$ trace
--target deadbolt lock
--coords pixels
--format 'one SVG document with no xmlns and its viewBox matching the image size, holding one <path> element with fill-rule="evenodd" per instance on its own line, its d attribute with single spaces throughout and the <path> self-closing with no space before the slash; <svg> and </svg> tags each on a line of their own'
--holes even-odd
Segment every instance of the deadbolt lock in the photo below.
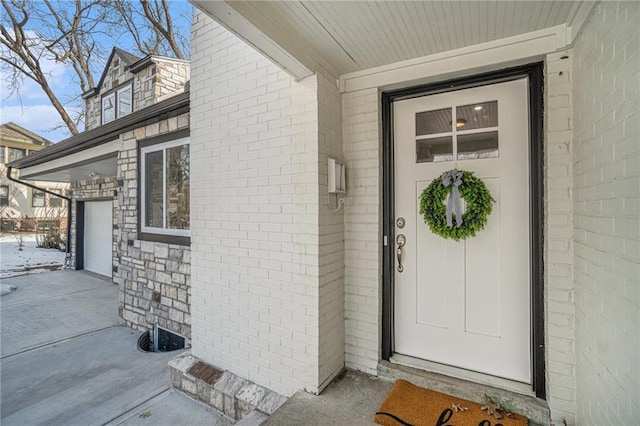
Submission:
<svg viewBox="0 0 640 426">
<path fill-rule="evenodd" d="M 399 229 L 400 229 L 404 228 L 405 224 L 405 219 L 403 217 L 399 217 L 396 221 L 396 224 Z"/>
</svg>

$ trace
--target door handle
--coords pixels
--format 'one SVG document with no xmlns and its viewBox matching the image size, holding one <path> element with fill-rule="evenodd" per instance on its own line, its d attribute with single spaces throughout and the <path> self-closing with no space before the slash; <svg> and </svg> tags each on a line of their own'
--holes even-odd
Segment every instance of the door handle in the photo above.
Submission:
<svg viewBox="0 0 640 426">
<path fill-rule="evenodd" d="M 397 259 L 398 263 L 397 270 L 400 273 L 402 273 L 404 268 L 403 269 L 402 262 L 402 249 L 406 242 L 406 238 L 403 234 L 399 234 L 396 238 L 396 242 L 398 247 L 397 250 Z"/>
</svg>

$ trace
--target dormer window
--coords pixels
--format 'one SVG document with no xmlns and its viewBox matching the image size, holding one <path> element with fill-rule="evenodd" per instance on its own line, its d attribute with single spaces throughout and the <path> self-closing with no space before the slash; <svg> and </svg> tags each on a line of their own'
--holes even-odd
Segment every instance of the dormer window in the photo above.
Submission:
<svg viewBox="0 0 640 426">
<path fill-rule="evenodd" d="M 132 112 L 132 86 L 130 84 L 102 97 L 102 124 L 105 124 Z"/>
</svg>

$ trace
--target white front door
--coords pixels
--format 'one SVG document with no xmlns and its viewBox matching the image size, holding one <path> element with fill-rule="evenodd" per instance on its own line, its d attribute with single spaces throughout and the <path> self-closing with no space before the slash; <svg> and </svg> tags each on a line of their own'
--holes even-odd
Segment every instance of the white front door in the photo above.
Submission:
<svg viewBox="0 0 640 426">
<path fill-rule="evenodd" d="M 513 81 L 394 102 L 395 234 L 407 237 L 401 252 L 402 272 L 395 268 L 395 353 L 525 383 L 531 383 L 530 344 L 530 248 L 528 79 Z M 432 234 L 419 212 L 419 197 L 425 187 L 444 172 L 455 168 L 472 172 L 485 183 L 496 202 L 485 228 L 474 237 L 457 242 Z M 396 224 L 399 217 L 405 218 L 404 228 Z"/>
<path fill-rule="evenodd" d="M 112 201 L 93 201 L 91 202 L 85 202 L 84 221 L 84 269 L 102 275 L 112 277 L 112 252 L 113 248 L 112 243 L 113 230 L 112 215 Z"/>
</svg>

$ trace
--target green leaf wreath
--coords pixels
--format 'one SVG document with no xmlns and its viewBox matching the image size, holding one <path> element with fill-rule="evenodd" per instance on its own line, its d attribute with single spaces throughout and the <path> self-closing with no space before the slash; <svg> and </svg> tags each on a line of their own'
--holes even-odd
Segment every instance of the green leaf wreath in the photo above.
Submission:
<svg viewBox="0 0 640 426">
<path fill-rule="evenodd" d="M 457 241 L 475 236 L 477 232 L 483 229 L 492 210 L 493 199 L 490 192 L 482 180 L 474 176 L 473 172 L 461 171 L 462 175 L 462 183 L 459 187 L 460 196 L 466 203 L 466 210 L 462 215 L 463 225 L 448 227 L 446 219 L 446 199 L 452 190 L 452 186 L 444 187 L 442 175 L 436 179 L 427 187 L 423 191 L 420 197 L 420 213 L 431 231 L 439 236 Z"/>
</svg>

